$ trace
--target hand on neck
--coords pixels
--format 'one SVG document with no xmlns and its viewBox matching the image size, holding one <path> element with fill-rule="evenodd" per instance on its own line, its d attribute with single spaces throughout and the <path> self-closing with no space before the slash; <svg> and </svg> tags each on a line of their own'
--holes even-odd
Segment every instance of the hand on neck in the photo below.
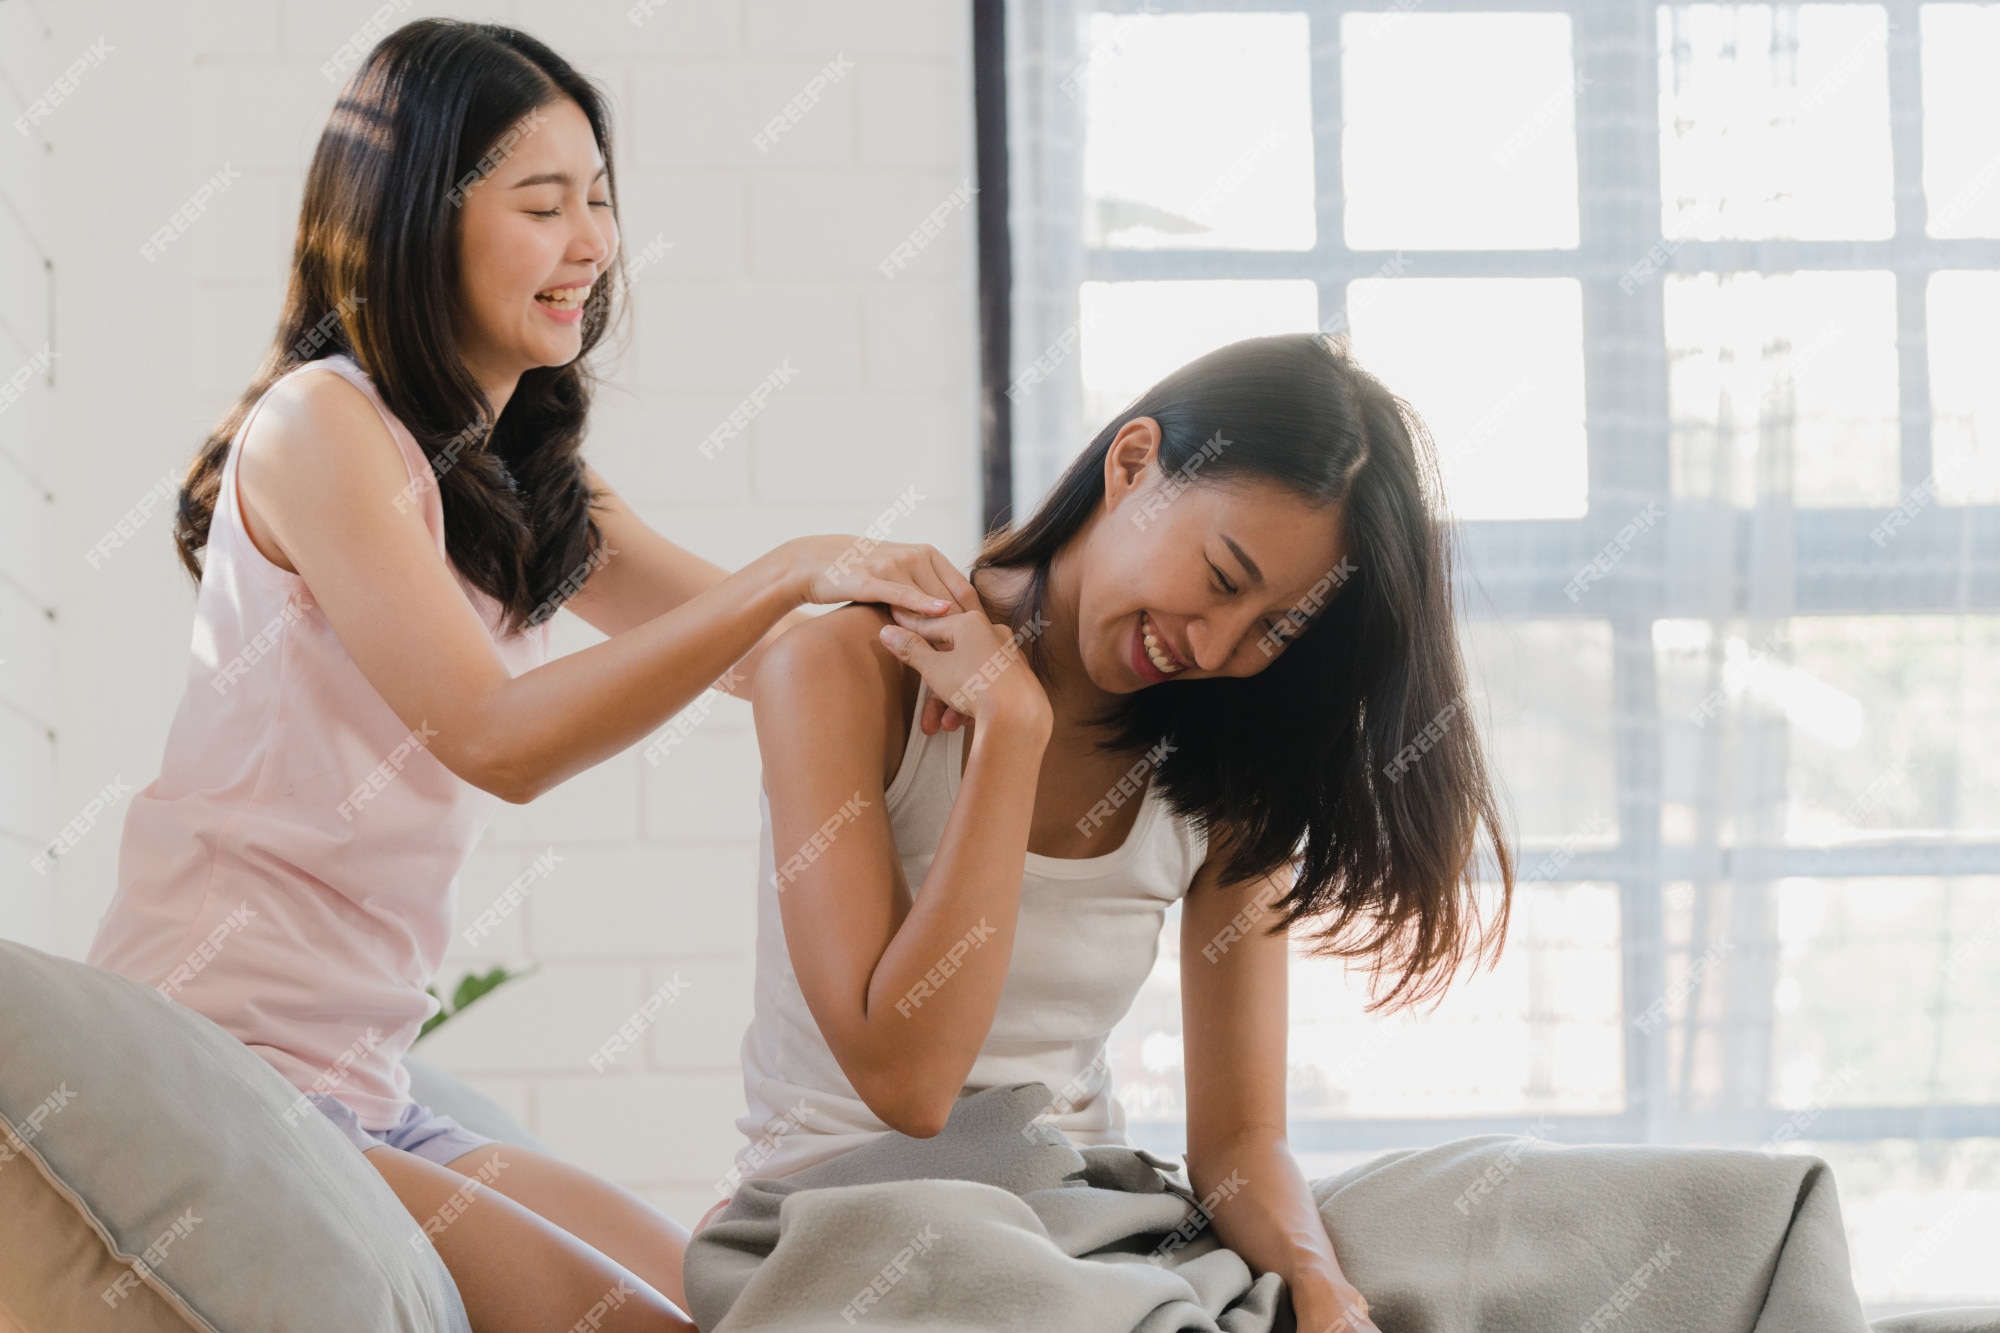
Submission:
<svg viewBox="0 0 2000 1333">
<path fill-rule="evenodd" d="M 1044 625 L 1037 636 L 1048 669 L 1044 683 L 1059 726 L 1099 712 L 1116 697 L 1098 686 L 1086 672 L 1077 647 L 1076 613 L 1077 595 L 1069 564 L 1059 552 L 1051 565 L 1044 603 L 1040 610 Z M 998 625 L 1010 621 L 1029 593 L 1033 570 L 1027 566 L 975 568 L 970 577 L 989 619 Z"/>
</svg>

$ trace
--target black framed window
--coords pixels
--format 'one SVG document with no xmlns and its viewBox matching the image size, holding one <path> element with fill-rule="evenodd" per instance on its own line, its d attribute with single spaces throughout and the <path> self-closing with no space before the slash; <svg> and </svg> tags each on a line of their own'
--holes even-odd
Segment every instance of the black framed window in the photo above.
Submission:
<svg viewBox="0 0 2000 1333">
<path fill-rule="evenodd" d="M 1359 984 L 1324 963 L 1295 968 L 1291 1139 L 1301 1154 L 1359 1153 L 1471 1133 L 1527 1130 L 1560 1140 L 1803 1144 L 1867 1170 L 1923 1155 L 1928 1188 L 1984 1191 L 1959 1240 L 2000 1231 L 2000 796 L 2000 352 L 2000 6 L 1949 4 L 1663 5 L 1615 0 L 1364 5 L 1328 0 L 1054 0 L 1010 7 L 1011 112 L 1016 237 L 1029 240 L 1013 278 L 1016 501 L 1031 504 L 1059 459 L 1160 373 L 1234 337 L 1316 326 L 1338 334 L 1430 423 L 1460 533 L 1467 638 L 1482 716 L 1512 801 L 1524 880 L 1509 957 L 1426 1018 L 1366 1018 Z M 1171 931 L 1153 981 L 1114 1040 L 1120 1089 L 1140 1140 L 1174 1152 L 1182 1134 L 1177 970 Z"/>
</svg>

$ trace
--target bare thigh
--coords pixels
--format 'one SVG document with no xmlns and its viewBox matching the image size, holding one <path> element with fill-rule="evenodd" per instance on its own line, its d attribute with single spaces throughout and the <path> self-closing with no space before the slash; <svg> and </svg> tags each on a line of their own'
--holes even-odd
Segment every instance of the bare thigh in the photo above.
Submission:
<svg viewBox="0 0 2000 1333">
<path fill-rule="evenodd" d="M 540 1152 L 515 1144 L 492 1144 L 451 1160 L 448 1168 L 463 1175 L 490 1179 L 493 1188 L 624 1266 L 681 1307 L 687 1306 L 681 1278 L 683 1259 L 690 1236 L 688 1230 L 648 1202 L 595 1175 Z"/>
<path fill-rule="evenodd" d="M 458 1288 L 475 1333 L 556 1333 L 579 1325 L 608 1333 L 697 1333 L 696 1327 L 664 1296 L 636 1274 L 564 1228 L 505 1195 L 499 1187 L 507 1168 L 490 1185 L 384 1144 L 363 1153 L 432 1240 Z"/>
</svg>

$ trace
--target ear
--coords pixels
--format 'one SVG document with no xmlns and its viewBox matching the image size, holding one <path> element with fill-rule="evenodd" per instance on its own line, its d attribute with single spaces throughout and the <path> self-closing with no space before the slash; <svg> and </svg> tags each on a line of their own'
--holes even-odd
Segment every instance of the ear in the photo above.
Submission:
<svg viewBox="0 0 2000 1333">
<path fill-rule="evenodd" d="M 1114 508 L 1142 485 L 1146 472 L 1157 464 L 1161 433 L 1157 421 L 1150 417 L 1136 417 L 1120 428 L 1107 449 L 1104 462 L 1105 503 L 1108 508 Z"/>
</svg>

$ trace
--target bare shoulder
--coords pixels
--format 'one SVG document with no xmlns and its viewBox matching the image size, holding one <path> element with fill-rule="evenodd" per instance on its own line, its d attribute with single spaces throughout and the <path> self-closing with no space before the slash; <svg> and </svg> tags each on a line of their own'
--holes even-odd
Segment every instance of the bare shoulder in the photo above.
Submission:
<svg viewBox="0 0 2000 1333">
<path fill-rule="evenodd" d="M 398 495 L 409 483 L 409 469 L 386 422 L 362 390 L 334 371 L 318 370 L 294 375 L 270 389 L 242 441 L 238 470 L 238 495 L 250 539 L 270 561 L 296 574 L 298 569 L 289 547 L 308 540 L 314 524 L 351 530 L 359 517 L 395 524 L 394 514 L 416 514 L 414 507 L 380 504 L 381 497 Z"/>
<path fill-rule="evenodd" d="M 271 388 L 243 442 L 245 478 L 268 490 L 275 486 L 313 494 L 315 488 L 339 476 L 373 478 L 391 477 L 407 481 L 407 471 L 388 425 L 363 391 L 339 373 L 322 370 L 296 374 Z"/>
<path fill-rule="evenodd" d="M 782 727 L 796 735 L 823 735 L 837 741 L 881 743 L 885 774 L 892 776 L 900 764 L 919 679 L 879 642 L 879 629 L 893 622 L 887 610 L 877 605 L 856 603 L 816 616 L 773 640 L 758 668 L 758 686 L 753 706 L 761 735 L 767 728 Z"/>
<path fill-rule="evenodd" d="M 772 641 L 767 662 L 784 664 L 785 674 L 802 676 L 802 682 L 829 672 L 838 678 L 844 687 L 885 678 L 884 662 L 902 673 L 902 665 L 879 643 L 879 627 L 892 622 L 883 607 L 855 603 L 810 618 Z"/>
</svg>

